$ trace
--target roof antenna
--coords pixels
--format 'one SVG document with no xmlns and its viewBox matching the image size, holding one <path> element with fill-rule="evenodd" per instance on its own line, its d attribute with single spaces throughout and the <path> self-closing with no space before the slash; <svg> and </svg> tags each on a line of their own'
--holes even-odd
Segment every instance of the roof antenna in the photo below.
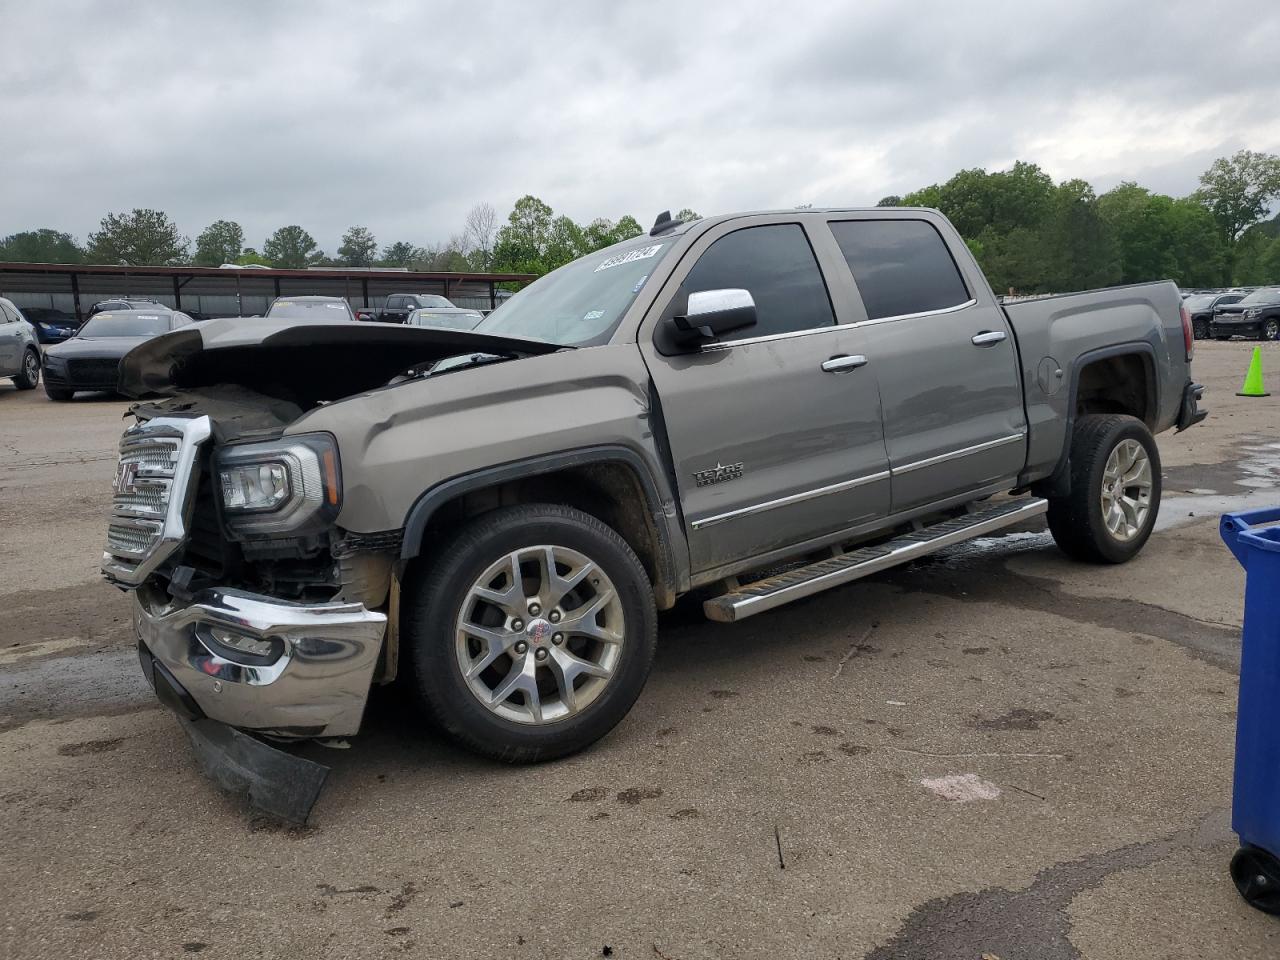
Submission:
<svg viewBox="0 0 1280 960">
<path fill-rule="evenodd" d="M 650 236 L 656 236 L 669 231 L 680 225 L 684 221 L 673 220 L 670 211 L 667 210 L 660 213 L 657 217 L 654 224 L 649 233 Z"/>
</svg>

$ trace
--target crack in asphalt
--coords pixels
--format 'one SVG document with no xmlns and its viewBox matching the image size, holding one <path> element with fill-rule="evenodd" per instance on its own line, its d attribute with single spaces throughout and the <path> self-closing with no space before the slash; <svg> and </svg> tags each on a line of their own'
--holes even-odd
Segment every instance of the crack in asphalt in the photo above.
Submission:
<svg viewBox="0 0 1280 960">
<path fill-rule="evenodd" d="M 1017 890 L 995 887 L 934 898 L 920 905 L 909 915 L 892 939 L 865 955 L 865 960 L 949 960 L 953 958 L 990 956 L 1042 960 L 1078 960 L 1082 954 L 1070 939 L 1071 922 L 1066 909 L 1080 893 L 1099 887 L 1114 874 L 1153 865 L 1181 851 L 1203 849 L 1231 841 L 1226 809 L 1210 813 L 1199 824 L 1171 835 L 1060 863 L 1041 870 L 1027 889 Z"/>
</svg>

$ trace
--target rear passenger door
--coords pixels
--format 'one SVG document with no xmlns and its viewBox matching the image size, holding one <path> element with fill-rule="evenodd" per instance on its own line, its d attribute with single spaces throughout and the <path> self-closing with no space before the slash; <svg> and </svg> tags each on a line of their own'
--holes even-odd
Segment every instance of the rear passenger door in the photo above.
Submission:
<svg viewBox="0 0 1280 960">
<path fill-rule="evenodd" d="M 892 511 L 898 512 L 956 497 L 1014 479 L 1026 462 L 1026 424 L 1015 342 L 1003 311 L 967 252 L 952 254 L 938 226 L 952 236 L 950 226 L 928 214 L 894 213 L 832 216 L 827 221 L 856 285 L 867 316 L 856 325 L 865 338 L 865 353 L 877 376 L 884 413 L 884 434 L 892 480 Z"/>
<path fill-rule="evenodd" d="M 704 572 L 884 517 L 889 503 L 889 484 L 874 374 L 861 369 L 861 333 L 842 321 L 847 302 L 833 301 L 805 225 L 783 216 L 775 220 L 729 221 L 709 230 L 693 244 L 667 282 L 641 332 L 640 347 L 656 388 L 683 508 L 694 572 Z M 654 327 L 690 292 L 746 288 L 755 301 L 758 323 L 693 349 L 665 353 Z M 841 269 L 833 255 L 822 265 Z"/>
</svg>

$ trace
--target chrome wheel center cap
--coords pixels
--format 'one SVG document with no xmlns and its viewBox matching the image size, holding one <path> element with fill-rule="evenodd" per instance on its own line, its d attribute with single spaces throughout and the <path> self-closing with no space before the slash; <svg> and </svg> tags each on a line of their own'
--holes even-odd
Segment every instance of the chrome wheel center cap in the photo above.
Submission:
<svg viewBox="0 0 1280 960">
<path fill-rule="evenodd" d="M 538 647 L 550 645 L 554 627 L 550 622 L 543 618 L 535 618 L 528 623 L 525 631 L 531 645 Z"/>
</svg>

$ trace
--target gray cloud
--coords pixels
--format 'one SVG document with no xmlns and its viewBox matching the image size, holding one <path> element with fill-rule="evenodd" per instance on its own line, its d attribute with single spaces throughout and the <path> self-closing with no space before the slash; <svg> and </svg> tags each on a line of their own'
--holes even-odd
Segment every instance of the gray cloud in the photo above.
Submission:
<svg viewBox="0 0 1280 960">
<path fill-rule="evenodd" d="M 645 223 L 660 209 L 689 205 L 706 212 L 812 203 L 861 204 L 945 178 L 960 168 L 1037 161 L 1057 178 L 1085 177 L 1101 190 L 1129 178 L 1175 194 L 1187 193 L 1212 158 L 1242 147 L 1280 151 L 1280 112 L 1267 52 L 1280 49 L 1280 11 L 1273 2 L 1151 4 L 1081 0 L 1076 3 L 660 3 L 528 2 L 524 4 L 227 2 L 197 8 L 168 3 L 0 2 L 7 43 L 0 64 L 0 234 L 48 225 L 85 237 L 105 212 L 145 205 L 165 209 L 192 236 L 217 217 L 239 220 L 253 246 L 282 223 L 301 223 L 332 253 L 345 226 L 367 224 L 382 241 L 439 242 L 460 229 L 467 208 L 486 199 L 503 215 L 517 196 L 532 192 L 575 219 L 632 214 Z"/>
</svg>

